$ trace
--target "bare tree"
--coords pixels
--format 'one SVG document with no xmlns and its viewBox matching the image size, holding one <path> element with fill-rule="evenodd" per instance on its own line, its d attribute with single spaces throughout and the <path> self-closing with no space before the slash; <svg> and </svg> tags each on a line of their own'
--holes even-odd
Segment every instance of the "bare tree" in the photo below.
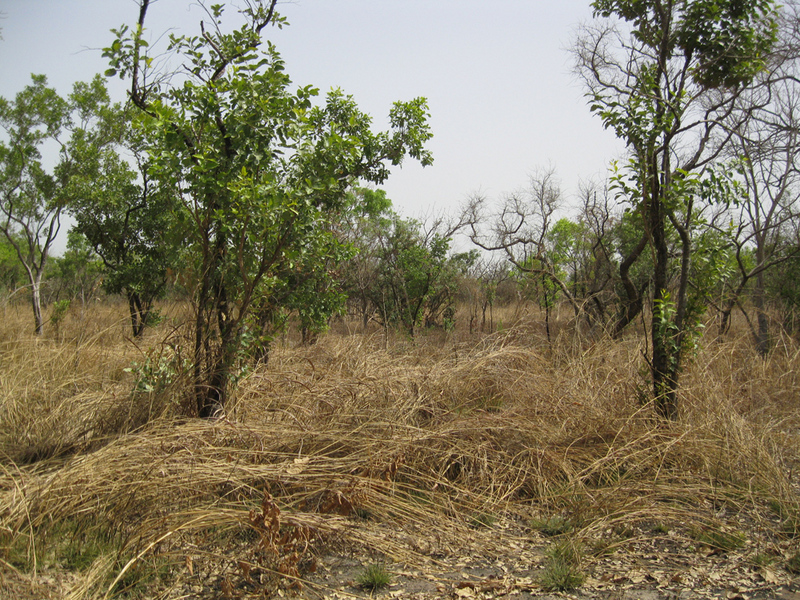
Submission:
<svg viewBox="0 0 800 600">
<path fill-rule="evenodd" d="M 580 307 L 567 285 L 555 272 L 546 251 L 546 239 L 554 221 L 554 213 L 561 203 L 562 193 L 553 168 L 536 172 L 530 176 L 528 188 L 507 195 L 501 200 L 497 209 L 487 214 L 487 199 L 479 194 L 469 199 L 462 215 L 462 220 L 472 242 L 483 250 L 503 253 L 509 262 L 522 272 L 539 274 L 553 282 L 564 294 L 577 314 Z M 488 228 L 484 229 L 483 223 L 489 223 Z"/>
<path fill-rule="evenodd" d="M 612 213 L 612 203 L 607 186 L 600 186 L 594 182 L 582 182 L 578 191 L 582 204 L 579 220 L 586 232 L 586 254 L 581 265 L 582 273 L 581 277 L 584 286 L 585 310 L 590 326 L 597 324 L 605 328 L 609 319 L 608 306 L 615 300 L 616 296 L 612 287 L 617 280 L 616 273 L 618 269 L 617 248 L 613 238 L 614 225 L 617 221 Z M 627 323 L 620 325 L 623 316 L 628 311 L 618 311 L 620 315 L 613 327 L 613 332 L 618 335 Z M 637 289 L 637 297 L 641 298 L 643 292 Z"/>
<path fill-rule="evenodd" d="M 572 307 L 576 316 L 580 315 L 581 307 L 566 282 L 557 272 L 547 248 L 547 239 L 555 220 L 555 213 L 562 201 L 562 193 L 554 169 L 540 170 L 530 176 L 528 188 L 504 196 L 493 212 L 487 207 L 488 199 L 478 194 L 469 199 L 462 213 L 462 221 L 472 242 L 483 250 L 502 253 L 513 266 L 521 272 L 538 275 L 545 289 L 547 282 L 552 283 L 564 296 Z M 545 297 L 546 323 L 549 338 L 549 299 Z"/>
<path fill-rule="evenodd" d="M 800 173 L 797 162 L 800 151 L 800 91 L 797 68 L 800 55 L 800 33 L 798 29 L 798 5 L 793 2 L 783 7 L 780 23 L 780 38 L 771 56 L 770 67 L 739 100 L 738 111 L 749 118 L 737 118 L 730 154 L 736 162 L 744 185 L 738 204 L 715 215 L 711 222 L 716 229 L 730 235 L 737 271 L 732 287 L 721 307 L 720 335 L 729 331 L 731 311 L 738 305 L 745 311 L 740 301 L 743 294 L 752 281 L 752 298 L 756 312 L 756 323 L 752 331 L 758 353 L 765 355 L 770 348 L 769 324 L 766 308 L 765 275 L 769 270 L 793 256 L 797 250 L 800 186 Z"/>
<path fill-rule="evenodd" d="M 510 276 L 508 261 L 498 260 L 493 256 L 489 256 L 478 259 L 469 271 L 469 282 L 464 287 L 464 292 L 467 296 L 466 300 L 470 306 L 470 333 L 474 332 L 477 326 L 482 331 L 494 331 L 494 307 L 497 300 L 498 287 L 504 282 L 509 280 Z"/>
</svg>

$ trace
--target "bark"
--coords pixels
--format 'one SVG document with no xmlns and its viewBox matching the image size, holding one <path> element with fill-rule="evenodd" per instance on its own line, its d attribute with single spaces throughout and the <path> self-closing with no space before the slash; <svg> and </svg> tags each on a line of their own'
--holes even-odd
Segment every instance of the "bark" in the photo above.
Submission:
<svg viewBox="0 0 800 600">
<path fill-rule="evenodd" d="M 756 283 L 754 291 L 754 303 L 757 313 L 757 326 L 755 339 L 756 349 L 760 356 L 765 357 L 769 353 L 770 345 L 769 324 L 766 311 L 764 271 L 760 271 L 756 277 Z"/>
<path fill-rule="evenodd" d="M 43 335 L 43 321 L 41 305 L 41 295 L 40 291 L 41 285 L 41 273 L 37 273 L 35 277 L 32 278 L 31 285 L 31 299 L 35 325 L 35 334 L 39 336 Z"/>
<path fill-rule="evenodd" d="M 612 338 L 617 339 L 620 337 L 623 331 L 642 311 L 645 287 L 641 289 L 637 288 L 630 277 L 630 270 L 635 262 L 636 262 L 647 245 L 648 239 L 646 234 L 643 234 L 639 242 L 628 257 L 623 260 L 619 268 L 620 279 L 625 291 L 626 297 L 621 305 L 620 312 L 612 332 Z"/>
<path fill-rule="evenodd" d="M 149 315 L 151 303 L 144 300 L 139 293 L 129 291 L 127 293 L 132 330 L 132 334 L 134 338 L 140 337 L 143 333 L 146 327 Z"/>
</svg>

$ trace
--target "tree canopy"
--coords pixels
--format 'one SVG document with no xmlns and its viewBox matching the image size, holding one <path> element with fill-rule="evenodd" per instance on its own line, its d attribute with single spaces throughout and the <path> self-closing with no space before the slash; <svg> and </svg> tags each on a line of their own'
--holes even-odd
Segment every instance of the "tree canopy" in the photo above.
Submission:
<svg viewBox="0 0 800 600">
<path fill-rule="evenodd" d="M 325 246 L 315 241 L 326 232 L 331 216 L 343 208 L 349 190 L 361 181 L 379 183 L 388 178 L 390 165 L 399 165 L 407 155 L 429 165 L 432 159 L 424 144 L 432 137 L 427 124 L 427 104 L 422 98 L 396 103 L 390 111 L 390 131 L 373 133 L 371 118 L 359 110 L 354 100 L 339 90 L 331 91 L 321 105 L 313 104 L 318 91 L 310 86 L 294 87 L 275 46 L 262 43 L 262 34 L 267 25 L 282 25 L 285 21 L 276 13 L 276 0 L 250 2 L 241 12 L 246 24 L 228 33 L 224 32 L 223 5 L 206 6 L 209 23 L 201 23 L 199 36 L 170 36 L 169 50 L 183 63 L 182 82 L 168 84 L 164 73 L 153 73 L 153 61 L 142 35 L 150 2 L 142 0 L 136 27 L 122 27 L 106 53 L 112 65 L 109 72 L 131 80 L 131 100 L 148 120 L 152 133 L 152 174 L 179 198 L 190 216 L 189 238 L 195 275 L 195 325 L 194 374 L 198 413 L 207 417 L 222 408 L 245 331 L 255 326 L 253 305 L 286 283 L 295 266 L 310 262 L 308 253 Z"/>
</svg>

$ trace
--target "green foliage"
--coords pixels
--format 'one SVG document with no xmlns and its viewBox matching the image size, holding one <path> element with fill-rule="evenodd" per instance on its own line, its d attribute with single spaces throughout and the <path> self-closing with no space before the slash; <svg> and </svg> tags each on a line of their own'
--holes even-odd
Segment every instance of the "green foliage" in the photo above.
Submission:
<svg viewBox="0 0 800 600">
<path fill-rule="evenodd" d="M 377 591 L 390 585 L 392 580 L 391 573 L 386 569 L 385 565 L 378 563 L 368 565 L 357 577 L 356 581 L 359 587 L 372 591 Z"/>
<path fill-rule="evenodd" d="M 140 394 L 158 394 L 167 390 L 190 370 L 190 363 L 177 352 L 170 348 L 166 347 L 156 351 L 150 351 L 142 363 L 133 362 L 125 371 L 134 375 L 134 383 L 133 392 Z"/>
<path fill-rule="evenodd" d="M 660 47 L 662 42 L 662 28 L 665 20 L 674 19 L 674 30 L 664 51 L 669 55 L 680 54 L 697 58 L 691 74 L 696 83 L 704 88 L 735 87 L 749 82 L 765 65 L 766 58 L 777 36 L 776 4 L 770 0 L 761 0 L 744 3 L 740 0 L 697 0 L 675 4 L 680 8 L 674 16 L 658 3 L 646 0 L 595 0 L 592 4 L 595 14 L 605 17 L 617 16 L 632 24 L 634 37 L 644 45 L 655 48 Z"/>
<path fill-rule="evenodd" d="M 552 515 L 545 519 L 531 519 L 530 526 L 547 536 L 558 536 L 572 531 L 576 527 L 571 520 L 560 515 Z"/>
<path fill-rule="evenodd" d="M 50 321 L 57 330 L 59 329 L 60 325 L 71 306 L 72 302 L 70 299 L 55 301 L 51 312 Z"/>
<path fill-rule="evenodd" d="M 26 278 L 24 268 L 17 256 L 16 251 L 11 243 L 4 237 L 0 239 L 0 284 L 4 292 L 11 293 L 25 285 Z"/>
<path fill-rule="evenodd" d="M 199 415 L 209 416 L 224 404 L 246 326 L 262 308 L 266 314 L 255 321 L 270 323 L 275 312 L 287 308 L 287 297 L 306 306 L 303 317 L 309 326 L 319 327 L 323 316 L 341 303 L 334 295 L 312 293 L 326 283 L 307 276 L 317 257 L 312 250 L 331 250 L 325 239 L 336 216 L 347 204 L 349 190 L 362 181 L 380 183 L 388 177 L 390 168 L 409 156 L 426 165 L 433 161 L 425 146 L 431 136 L 425 99 L 395 103 L 389 114 L 391 131 L 373 133 L 370 117 L 359 110 L 354 100 L 337 89 L 329 93 L 322 105 L 313 104 L 318 91 L 310 86 L 293 87 L 283 61 L 273 44 L 262 45 L 261 30 L 269 24 L 284 24 L 274 10 L 274 2 L 256 1 L 243 10 L 244 26 L 224 33 L 222 4 L 213 8 L 215 27 L 198 36 L 170 36 L 169 49 L 188 76 L 178 86 L 160 85 L 141 75 L 153 65 L 140 31 L 150 5 L 144 3 L 136 29 L 119 28 L 112 45 L 104 50 L 112 74 L 132 78 L 132 98 L 149 130 L 150 174 L 164 187 L 179 196 L 189 217 L 187 233 L 192 266 L 196 278 L 194 371 Z M 309 308 L 319 298 L 319 308 Z"/>
<path fill-rule="evenodd" d="M 738 549 L 744 546 L 746 539 L 742 533 L 738 532 L 730 532 L 715 528 L 704 528 L 693 532 L 693 538 L 699 543 L 721 552 L 726 552 Z"/>
<path fill-rule="evenodd" d="M 558 277 L 572 281 L 573 284 L 577 284 L 581 267 L 586 262 L 588 230 L 583 223 L 572 221 L 566 218 L 560 218 L 547 234 L 547 250 L 550 261 Z"/>
<path fill-rule="evenodd" d="M 578 64 L 589 86 L 590 109 L 630 147 L 630 160 L 624 169 L 615 168 L 611 186 L 639 218 L 653 257 L 652 376 L 657 413 L 666 418 L 677 417 L 677 385 L 685 338 L 693 338 L 703 307 L 698 295 L 689 293 L 693 259 L 698 249 L 692 238 L 704 205 L 731 200 L 731 178 L 724 173 L 703 170 L 719 150 L 710 150 L 705 143 L 723 123 L 739 93 L 764 68 L 766 57 L 776 39 L 777 19 L 775 3 L 769 0 L 746 3 L 736 0 L 697 0 L 664 4 L 652 0 L 595 0 L 592 4 L 595 15 L 624 21 L 632 39 L 620 42 L 618 48 L 604 42 L 602 28 L 578 45 Z M 713 268 L 695 269 L 695 275 L 712 272 Z"/>
<path fill-rule="evenodd" d="M 665 523 L 660 522 L 653 525 L 652 529 L 653 533 L 660 535 L 665 535 L 669 533 L 669 526 Z"/>
<path fill-rule="evenodd" d="M 619 219 L 614 225 L 611 232 L 612 246 L 622 257 L 630 256 L 640 240 L 644 232 L 644 225 L 638 212 L 630 207 L 626 207 Z M 639 257 L 631 267 L 630 277 L 636 288 L 640 289 L 646 286 L 652 278 L 654 267 L 652 253 L 645 253 Z"/>
<path fill-rule="evenodd" d="M 42 566 L 65 568 L 71 571 L 83 572 L 89 569 L 97 559 L 103 556 L 116 556 L 119 552 L 120 541 L 113 533 L 79 519 L 66 519 L 51 525 L 49 528 L 38 528 L 31 533 L 13 535 L 9 533 L 0 534 L 0 547 L 2 547 L 2 558 L 17 568 L 27 572 Z M 31 534 L 36 540 L 32 544 Z"/>
<path fill-rule="evenodd" d="M 47 87 L 47 79 L 42 75 L 32 75 L 32 82 L 17 94 L 12 102 L 0 97 L 0 127 L 6 136 L 0 143 L 0 230 L 14 250 L 25 271 L 30 289 L 36 334 L 42 334 L 43 330 L 40 289 L 49 254 L 59 230 L 63 201 L 61 194 L 63 179 L 61 171 L 71 163 L 71 158 L 62 148 L 54 169 L 48 170 L 42 152 L 48 142 L 61 144 L 70 127 L 78 104 L 74 96 L 67 99 L 60 97 L 54 89 Z"/>
<path fill-rule="evenodd" d="M 400 325 L 413 337 L 418 326 L 453 325 L 455 296 L 459 280 L 477 259 L 476 252 L 449 255 L 450 239 L 435 231 L 426 235 L 417 221 L 391 214 L 383 223 L 384 227 L 370 230 L 377 236 L 374 277 L 367 292 L 369 299 L 380 315 L 383 323 Z"/>
<path fill-rule="evenodd" d="M 547 591 L 568 591 L 580 587 L 584 581 L 584 577 L 580 570 L 581 554 L 579 545 L 571 540 L 563 540 L 551 546 L 546 552 L 547 560 L 539 578 L 541 587 Z"/>
<path fill-rule="evenodd" d="M 97 119 L 96 126 L 71 140 L 70 151 L 78 160 L 67 191 L 69 201 L 68 210 L 76 221 L 75 230 L 85 236 L 91 248 L 102 260 L 104 273 L 103 286 L 108 293 L 125 295 L 129 302 L 133 335 L 139 336 L 148 322 L 153 302 L 163 295 L 168 273 L 177 269 L 181 259 L 186 217 L 173 190 L 153 180 L 147 155 L 148 137 L 152 134 L 131 110 L 109 103 L 102 82 L 94 82 L 98 99 L 91 108 Z"/>
</svg>

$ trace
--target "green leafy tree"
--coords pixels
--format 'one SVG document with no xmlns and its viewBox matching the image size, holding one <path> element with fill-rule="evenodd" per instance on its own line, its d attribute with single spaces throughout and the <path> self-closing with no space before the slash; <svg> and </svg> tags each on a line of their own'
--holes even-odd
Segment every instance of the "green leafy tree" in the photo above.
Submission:
<svg viewBox="0 0 800 600">
<path fill-rule="evenodd" d="M 68 191 L 68 210 L 76 222 L 75 229 L 82 234 L 102 261 L 105 273 L 103 285 L 107 293 L 124 295 L 128 303 L 133 337 L 141 336 L 148 321 L 155 301 L 164 294 L 169 269 L 176 269 L 182 256 L 183 235 L 187 218 L 172 188 L 162 185 L 150 175 L 151 162 L 147 154 L 149 132 L 132 111 L 110 103 L 102 82 L 103 95 L 95 108 L 98 122 L 91 130 L 84 130 L 70 141 L 70 151 L 75 161 Z"/>
<path fill-rule="evenodd" d="M 72 122 L 73 102 L 59 96 L 54 89 L 48 87 L 45 76 L 33 75 L 31 83 L 11 101 L 0 98 L 0 127 L 5 133 L 6 140 L 0 141 L 0 229 L 25 270 L 30 288 L 35 333 L 40 336 L 43 332 L 41 284 L 53 244 L 59 232 L 63 208 L 62 187 L 57 171 L 70 160 L 63 149 L 64 137 L 68 135 Z M 48 169 L 42 152 L 49 143 L 61 148 L 56 169 Z"/>
<path fill-rule="evenodd" d="M 11 295 L 24 286 L 27 278 L 24 268 L 18 258 L 15 247 L 3 236 L 0 240 L 0 286 L 2 286 L 4 293 Z"/>
<path fill-rule="evenodd" d="M 648 238 L 639 215 L 627 206 L 611 229 L 612 245 L 620 258 L 615 279 L 616 296 L 618 300 L 616 321 L 612 330 L 613 337 L 618 338 L 629 324 L 641 314 L 647 298 L 647 291 L 651 288 L 653 268 L 652 255 L 647 249 Z"/>
<path fill-rule="evenodd" d="M 615 178 L 618 193 L 631 203 L 653 254 L 652 290 L 653 294 L 651 374 L 656 411 L 663 417 L 673 419 L 677 417 L 677 390 L 684 349 L 690 346 L 698 315 L 693 313 L 688 286 L 693 255 L 692 232 L 703 204 L 712 200 L 703 194 L 713 189 L 702 182 L 701 171 L 721 154 L 737 124 L 727 120 L 744 87 L 762 70 L 776 36 L 776 12 L 772 0 L 758 0 L 746 3 L 736 0 L 595 0 L 592 5 L 596 17 L 603 18 L 585 29 L 575 48 L 577 67 L 588 88 L 592 111 L 628 145 L 631 161 Z M 678 235 L 678 267 L 673 285 L 671 274 L 670 229 Z"/>
<path fill-rule="evenodd" d="M 341 265 L 340 273 L 342 284 L 352 311 L 360 314 L 363 330 L 367 329 L 370 319 L 378 308 L 373 302 L 372 290 L 375 284 L 380 263 L 381 243 L 381 234 L 390 228 L 394 216 L 391 200 L 387 198 L 384 190 L 361 188 L 353 190 L 352 210 L 343 213 L 336 226 L 336 236 L 353 249 L 353 256 Z"/>
<path fill-rule="evenodd" d="M 477 260 L 477 253 L 473 252 L 453 255 L 449 253 L 452 231 L 439 232 L 436 226 L 425 232 L 417 220 L 402 218 L 395 214 L 389 226 L 378 233 L 380 247 L 374 282 L 368 293 L 383 323 L 401 325 L 412 338 L 421 325 L 430 326 L 441 323 L 444 327 L 454 323 L 454 302 L 459 280 Z"/>
<path fill-rule="evenodd" d="M 588 266 L 588 231 L 583 222 L 562 218 L 556 222 L 548 233 L 546 241 L 547 251 L 554 269 L 558 276 L 562 278 L 571 285 L 573 297 L 584 297 L 586 293 L 583 270 Z"/>
<path fill-rule="evenodd" d="M 208 417 L 223 409 L 243 346 L 243 340 L 258 304 L 269 303 L 269 295 L 284 284 L 296 265 L 310 264 L 309 250 L 320 246 L 313 242 L 346 201 L 348 191 L 361 180 L 379 184 L 389 176 L 389 168 L 410 155 L 428 165 L 432 159 L 423 146 L 431 136 L 426 123 L 427 107 L 424 98 L 395 104 L 390 113 L 391 132 L 372 133 L 370 117 L 359 110 L 353 100 L 337 90 L 330 93 L 322 107 L 312 104 L 318 91 L 310 86 L 294 89 L 275 46 L 262 43 L 262 32 L 268 25 L 285 23 L 275 10 L 277 0 L 248 2 L 241 12 L 244 24 L 232 32 L 224 32 L 223 5 L 204 5 L 208 18 L 197 36 L 170 36 L 169 50 L 183 67 L 179 77 L 153 71 L 154 63 L 143 36 L 150 0 L 141 0 L 138 24 L 132 29 L 120 28 L 111 46 L 104 51 L 112 63 L 108 73 L 130 78 L 130 99 L 149 120 L 153 131 L 151 173 L 180 198 L 190 216 L 188 239 L 196 278 L 193 363 L 194 391 L 199 416 Z"/>
<path fill-rule="evenodd" d="M 294 312 L 298 317 L 303 344 L 313 343 L 319 334 L 327 331 L 331 317 L 344 311 L 347 298 L 345 288 L 339 279 L 342 266 L 354 256 L 354 247 L 344 243 L 330 229 L 320 228 L 315 235 L 307 237 L 300 260 L 285 264 L 285 271 L 275 273 L 267 292 L 258 299 L 249 327 L 255 336 L 253 343 L 254 359 L 265 364 L 269 354 L 270 344 L 278 332 L 285 330 L 290 314 Z"/>
</svg>

